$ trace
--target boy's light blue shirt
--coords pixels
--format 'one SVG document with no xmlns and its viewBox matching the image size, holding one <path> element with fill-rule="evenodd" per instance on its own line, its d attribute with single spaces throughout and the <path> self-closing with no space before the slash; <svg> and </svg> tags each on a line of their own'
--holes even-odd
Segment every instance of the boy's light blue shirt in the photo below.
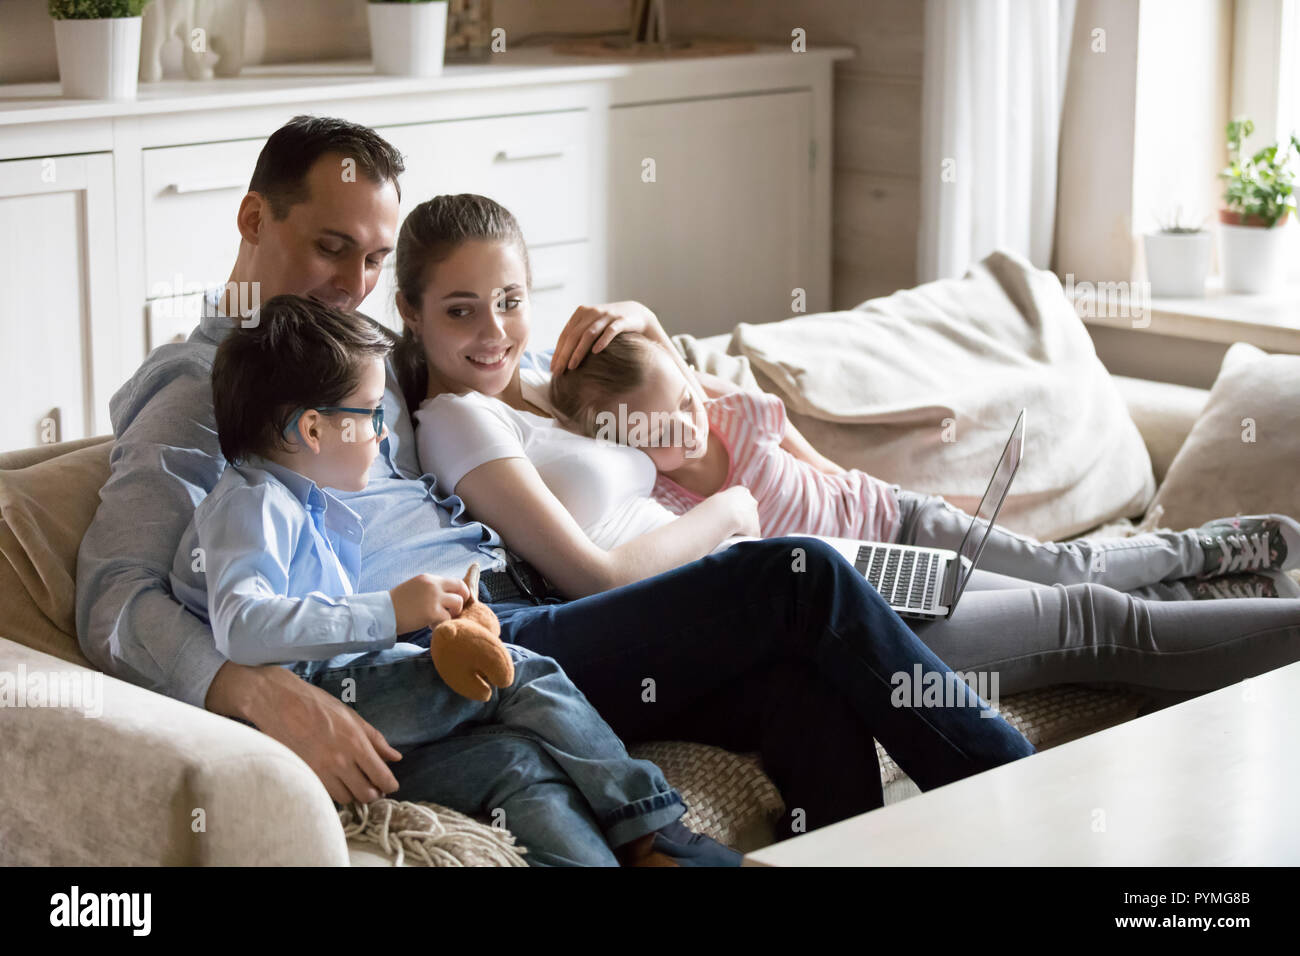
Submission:
<svg viewBox="0 0 1300 956">
<path fill-rule="evenodd" d="M 186 342 L 157 347 L 110 401 L 115 440 L 110 458 L 111 476 L 100 491 L 101 504 L 80 546 L 77 565 L 76 620 L 79 645 L 93 663 L 115 676 L 203 708 L 211 681 L 228 659 L 218 651 L 211 629 L 172 594 L 170 576 L 178 544 L 198 504 L 214 488 L 226 465 L 217 438 L 210 383 L 211 367 L 218 343 L 233 329 L 232 320 L 218 313 L 210 298 L 199 326 Z M 412 422 L 390 363 L 383 404 L 390 433 L 376 458 L 366 491 L 337 496 L 359 515 L 365 529 L 358 590 L 387 590 L 421 572 L 461 579 L 472 561 L 479 561 L 485 571 L 502 567 L 501 541 L 494 530 L 469 518 L 459 497 L 441 494 L 433 477 L 419 470 Z M 412 645 L 398 645 L 383 654 L 424 652 Z M 544 367 L 547 359 L 524 354 L 523 365 Z"/>
<path fill-rule="evenodd" d="M 357 594 L 364 531 L 359 516 L 337 497 L 290 468 L 260 457 L 251 457 L 247 462 L 227 467 L 214 488 L 199 505 L 179 545 L 171 575 L 172 593 L 189 609 L 210 623 L 218 652 L 243 665 L 284 664 L 305 678 L 321 668 L 347 665 L 365 653 L 392 646 L 397 633 L 393 606 L 387 590 Z"/>
</svg>

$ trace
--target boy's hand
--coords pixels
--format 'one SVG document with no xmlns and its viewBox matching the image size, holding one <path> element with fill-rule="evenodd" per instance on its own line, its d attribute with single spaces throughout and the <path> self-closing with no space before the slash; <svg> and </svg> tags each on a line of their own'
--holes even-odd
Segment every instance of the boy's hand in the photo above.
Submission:
<svg viewBox="0 0 1300 956">
<path fill-rule="evenodd" d="M 397 634 L 403 634 L 458 617 L 470 595 L 469 589 L 463 581 L 436 577 L 429 574 L 419 574 L 389 591 L 395 611 Z"/>
</svg>

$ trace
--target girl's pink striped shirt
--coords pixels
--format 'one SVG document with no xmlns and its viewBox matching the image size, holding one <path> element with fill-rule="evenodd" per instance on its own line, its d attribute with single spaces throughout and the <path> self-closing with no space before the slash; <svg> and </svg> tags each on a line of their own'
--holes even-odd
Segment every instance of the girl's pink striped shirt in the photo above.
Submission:
<svg viewBox="0 0 1300 956">
<path fill-rule="evenodd" d="M 763 537 L 791 534 L 814 534 L 886 542 L 893 541 L 899 529 L 898 501 L 891 485 L 862 472 L 853 470 L 837 475 L 826 474 L 779 447 L 786 431 L 786 412 L 782 399 L 767 393 L 737 392 L 706 401 L 706 410 L 710 424 L 710 440 L 720 440 L 728 453 L 731 468 L 721 490 L 736 485 L 747 486 L 757 503 Z M 660 473 L 651 495 L 675 514 L 682 514 L 704 499 Z"/>
</svg>

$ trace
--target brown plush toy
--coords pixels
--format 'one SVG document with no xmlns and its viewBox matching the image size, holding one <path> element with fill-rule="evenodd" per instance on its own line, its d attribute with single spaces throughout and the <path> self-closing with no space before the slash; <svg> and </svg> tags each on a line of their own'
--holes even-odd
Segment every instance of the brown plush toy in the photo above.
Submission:
<svg viewBox="0 0 1300 956">
<path fill-rule="evenodd" d="M 434 629 L 430 645 L 432 659 L 440 676 L 453 691 L 472 700 L 485 701 L 490 699 L 493 686 L 501 688 L 510 686 L 514 680 L 514 669 L 510 653 L 500 638 L 500 624 L 494 612 L 477 598 L 480 569 L 478 563 L 473 563 L 464 578 L 471 594 L 458 617 L 441 623 Z"/>
</svg>

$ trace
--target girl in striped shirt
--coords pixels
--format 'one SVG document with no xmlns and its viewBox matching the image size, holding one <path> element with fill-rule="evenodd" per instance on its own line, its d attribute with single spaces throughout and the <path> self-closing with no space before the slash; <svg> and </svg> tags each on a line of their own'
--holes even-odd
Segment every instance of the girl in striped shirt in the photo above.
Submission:
<svg viewBox="0 0 1300 956">
<path fill-rule="evenodd" d="M 766 393 L 744 391 L 724 380 L 693 371 L 666 344 L 637 332 L 624 330 L 584 356 L 579 365 L 552 376 L 551 397 L 555 413 L 571 431 L 643 449 L 659 471 L 651 496 L 678 515 L 715 493 L 737 485 L 748 489 L 755 500 L 763 537 L 803 534 L 956 549 L 972 518 L 936 495 L 921 495 L 855 470 L 847 471 L 818 454 L 787 420 L 782 399 Z M 1152 587 L 1151 598 L 1180 600 L 1225 597 L 1275 597 L 1300 595 L 1295 584 L 1277 572 L 1300 566 L 1300 522 L 1281 514 L 1221 518 L 1193 530 L 1152 532 L 1127 538 L 1087 538 L 1064 542 L 1042 542 L 996 525 L 983 554 L 981 569 L 1006 577 L 988 586 L 1093 582 L 1124 590 Z"/>
<path fill-rule="evenodd" d="M 652 495 L 668 509 L 680 515 L 718 491 L 738 485 L 748 488 L 757 503 L 762 535 L 817 534 L 891 542 L 898 532 L 899 512 L 896 488 L 860 471 L 847 471 L 814 452 L 787 423 L 784 404 L 777 396 L 738 389 L 707 399 L 697 379 L 665 350 L 640 333 L 625 332 L 614 337 L 601 351 L 588 354 L 580 366 L 552 378 L 552 404 L 560 419 L 578 433 L 643 449 L 659 472 Z"/>
</svg>

